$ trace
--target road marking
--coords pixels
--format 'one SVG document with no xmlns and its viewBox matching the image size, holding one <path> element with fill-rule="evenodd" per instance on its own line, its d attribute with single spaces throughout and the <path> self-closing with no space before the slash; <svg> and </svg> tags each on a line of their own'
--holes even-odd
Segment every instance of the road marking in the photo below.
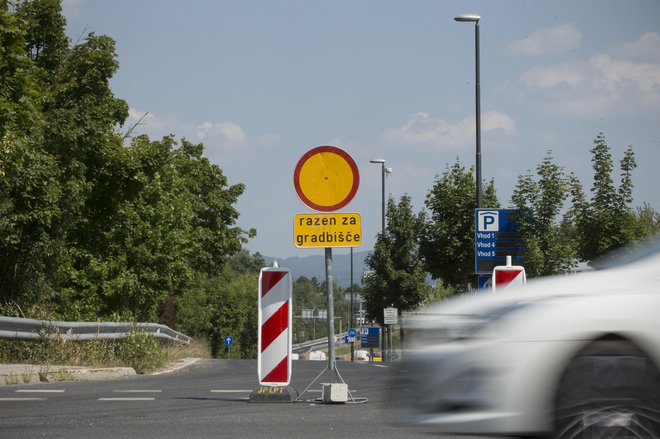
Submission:
<svg viewBox="0 0 660 439">
<path fill-rule="evenodd" d="M 11 401 L 12 402 L 31 401 L 45 401 L 48 399 L 46 398 L 32 398 L 26 397 L 28 398 L 0 398 L 0 402 L 7 402 Z"/>
<path fill-rule="evenodd" d="M 19 389 L 14 392 L 16 393 L 63 393 L 66 391 L 62 389 Z"/>
<path fill-rule="evenodd" d="M 311 390 L 307 390 L 307 392 L 322 393 L 323 391 L 323 389 L 309 389 Z M 347 389 L 350 393 L 358 392 L 358 390 L 354 389 Z"/>
<path fill-rule="evenodd" d="M 251 390 L 212 390 L 209 392 L 214 393 L 250 393 L 253 391 Z"/>
<path fill-rule="evenodd" d="M 129 389 L 125 390 L 114 390 L 113 393 L 162 393 L 162 390 L 138 390 Z"/>
<path fill-rule="evenodd" d="M 98 398 L 98 401 L 154 401 L 155 399 L 156 398 L 150 397 L 138 397 L 130 398 L 126 397 L 128 398 Z"/>
<path fill-rule="evenodd" d="M 388 366 L 381 365 L 375 364 L 374 363 L 374 367 L 384 368 L 388 368 Z"/>
</svg>

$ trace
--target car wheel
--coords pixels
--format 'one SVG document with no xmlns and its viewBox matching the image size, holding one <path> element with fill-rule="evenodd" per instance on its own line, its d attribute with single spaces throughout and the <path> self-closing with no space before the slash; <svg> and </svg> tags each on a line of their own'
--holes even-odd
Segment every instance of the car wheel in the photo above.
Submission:
<svg viewBox="0 0 660 439">
<path fill-rule="evenodd" d="M 555 401 L 555 429 L 554 436 L 558 438 L 660 438 L 660 374 L 656 365 L 639 350 L 629 343 L 622 340 L 596 342 L 581 352 L 569 363 L 560 380 Z"/>
</svg>

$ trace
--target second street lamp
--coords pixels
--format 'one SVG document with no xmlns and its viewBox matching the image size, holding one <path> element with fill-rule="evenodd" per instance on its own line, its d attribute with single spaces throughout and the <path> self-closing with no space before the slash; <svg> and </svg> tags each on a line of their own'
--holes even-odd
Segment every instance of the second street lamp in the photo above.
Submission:
<svg viewBox="0 0 660 439">
<path fill-rule="evenodd" d="M 386 175 L 392 172 L 391 168 L 385 168 L 386 159 L 372 159 L 369 163 L 381 164 L 382 182 L 382 218 L 381 239 L 385 240 L 385 222 L 386 212 L 385 189 L 385 181 Z M 383 330 L 381 340 L 382 338 L 382 353 L 381 357 L 382 361 L 386 361 L 387 347 L 387 334 L 385 330 Z M 382 326 L 385 328 L 385 325 Z"/>
<path fill-rule="evenodd" d="M 481 163 L 481 121 L 480 98 L 480 65 L 479 30 L 479 24 L 480 16 L 475 14 L 464 14 L 454 17 L 455 21 L 462 22 L 475 22 L 475 77 L 476 75 L 475 86 L 476 116 L 476 163 L 475 167 L 476 177 L 476 207 L 481 209 L 482 203 L 482 186 Z"/>
<path fill-rule="evenodd" d="M 385 159 L 372 159 L 369 163 L 381 164 L 382 170 L 382 226 L 381 231 L 384 238 L 385 228 L 385 175 L 386 171 L 385 164 Z"/>
</svg>

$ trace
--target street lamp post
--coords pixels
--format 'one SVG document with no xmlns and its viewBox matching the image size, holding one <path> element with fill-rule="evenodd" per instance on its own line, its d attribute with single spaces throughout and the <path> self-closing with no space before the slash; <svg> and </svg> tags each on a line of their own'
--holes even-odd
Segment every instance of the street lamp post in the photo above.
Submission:
<svg viewBox="0 0 660 439">
<path fill-rule="evenodd" d="M 475 87 L 476 115 L 476 203 L 476 207 L 481 209 L 482 203 L 482 185 L 481 162 L 481 120 L 480 97 L 480 65 L 479 26 L 480 16 L 475 14 L 463 14 L 453 18 L 459 22 L 475 22 L 475 76 L 476 74 Z"/>
<path fill-rule="evenodd" d="M 386 212 L 385 189 L 385 179 L 387 174 L 391 173 L 391 168 L 385 168 L 386 159 L 372 159 L 369 163 L 381 164 L 382 182 L 382 224 L 381 235 L 382 239 L 385 239 L 385 222 Z M 381 340 L 382 346 L 382 355 L 381 357 L 382 361 L 386 361 L 387 345 L 387 333 L 385 329 L 382 332 Z M 384 329 L 387 326 L 383 325 Z"/>
</svg>

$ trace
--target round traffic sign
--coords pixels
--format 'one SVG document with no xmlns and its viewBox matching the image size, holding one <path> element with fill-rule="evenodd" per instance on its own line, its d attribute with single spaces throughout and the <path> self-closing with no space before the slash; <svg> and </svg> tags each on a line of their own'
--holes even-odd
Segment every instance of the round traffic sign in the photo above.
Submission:
<svg viewBox="0 0 660 439">
<path fill-rule="evenodd" d="M 314 210 L 326 212 L 338 210 L 347 205 L 353 198 L 357 192 L 359 184 L 359 174 L 357 166 L 349 154 L 339 148 L 332 146 L 319 146 L 309 151 L 301 157 L 296 166 L 294 173 L 294 186 L 297 194 L 303 203 Z"/>
</svg>

